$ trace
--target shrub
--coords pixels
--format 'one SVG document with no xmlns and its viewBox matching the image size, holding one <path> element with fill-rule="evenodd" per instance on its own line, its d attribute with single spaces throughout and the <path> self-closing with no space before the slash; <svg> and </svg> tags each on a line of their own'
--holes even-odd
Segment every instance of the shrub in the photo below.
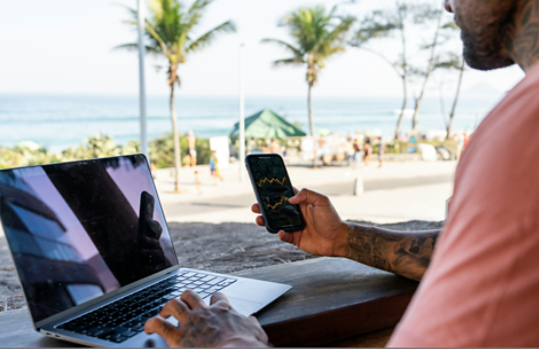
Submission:
<svg viewBox="0 0 539 349">
<path fill-rule="evenodd" d="M 165 168 L 174 166 L 174 158 L 172 132 L 164 136 L 160 137 L 150 142 L 150 156 L 152 160 L 157 168 Z M 197 138 L 195 146 L 195 149 L 197 153 L 197 164 L 208 164 L 211 156 L 209 141 L 210 140 Z M 185 165 L 185 158 L 188 152 L 188 145 L 184 134 L 180 138 L 180 149 L 182 165 Z"/>
</svg>

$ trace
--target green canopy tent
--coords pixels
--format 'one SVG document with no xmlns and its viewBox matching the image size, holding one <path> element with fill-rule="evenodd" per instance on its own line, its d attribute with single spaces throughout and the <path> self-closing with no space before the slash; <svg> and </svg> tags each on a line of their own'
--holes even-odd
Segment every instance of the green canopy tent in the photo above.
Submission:
<svg viewBox="0 0 539 349">
<path fill-rule="evenodd" d="M 278 138 L 299 137 L 306 136 L 306 133 L 299 128 L 293 125 L 269 109 L 265 109 L 245 119 L 245 138 Z M 230 137 L 236 137 L 239 133 L 239 123 L 236 123 Z"/>
</svg>

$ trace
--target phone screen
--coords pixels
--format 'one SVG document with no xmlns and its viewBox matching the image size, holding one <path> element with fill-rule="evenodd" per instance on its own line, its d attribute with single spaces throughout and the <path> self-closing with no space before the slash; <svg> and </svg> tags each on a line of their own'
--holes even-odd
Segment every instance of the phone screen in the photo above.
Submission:
<svg viewBox="0 0 539 349">
<path fill-rule="evenodd" d="M 267 222 L 272 229 L 280 229 L 303 226 L 303 221 L 300 209 L 298 205 L 290 204 L 288 199 L 295 195 L 293 191 L 292 186 L 283 162 L 279 156 L 258 156 L 249 158 L 249 163 L 252 175 L 261 200 L 261 204 L 266 214 Z"/>
</svg>

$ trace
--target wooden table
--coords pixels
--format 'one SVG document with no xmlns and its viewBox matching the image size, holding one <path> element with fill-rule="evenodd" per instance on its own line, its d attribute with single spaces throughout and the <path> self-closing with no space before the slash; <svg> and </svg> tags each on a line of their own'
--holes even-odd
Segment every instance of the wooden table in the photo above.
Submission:
<svg viewBox="0 0 539 349">
<path fill-rule="evenodd" d="M 310 260 L 250 270 L 236 273 L 240 276 L 289 284 L 294 287 L 280 298 L 257 314 L 258 319 L 268 334 L 271 343 L 276 346 L 293 346 L 352 345 L 358 342 L 358 338 L 348 339 L 368 332 L 388 336 L 391 328 L 399 321 L 416 289 L 418 283 L 392 274 L 374 269 L 349 260 L 337 258 L 319 258 Z M 73 346 L 73 344 L 45 337 L 34 331 L 26 309 L 0 313 L 0 347 L 26 347 Z"/>
</svg>

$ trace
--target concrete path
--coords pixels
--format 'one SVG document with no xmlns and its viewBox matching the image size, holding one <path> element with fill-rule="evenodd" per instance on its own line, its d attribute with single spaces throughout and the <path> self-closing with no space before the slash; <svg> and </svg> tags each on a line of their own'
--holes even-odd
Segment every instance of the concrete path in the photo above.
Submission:
<svg viewBox="0 0 539 349">
<path fill-rule="evenodd" d="M 307 187 L 329 196 L 343 219 L 365 220 L 380 223 L 384 223 L 415 219 L 422 220 L 443 220 L 445 216 L 445 201 L 451 196 L 453 175 L 456 162 L 408 162 L 404 163 L 387 163 L 381 168 L 374 166 L 355 171 L 348 167 L 323 167 L 315 169 L 289 166 L 289 173 L 292 181 L 298 188 Z M 224 181 L 215 186 L 206 166 L 182 169 L 181 182 L 182 194 L 172 194 L 173 180 L 170 170 L 158 170 L 156 182 L 168 221 L 189 222 L 252 222 L 255 215 L 250 212 L 250 205 L 256 201 L 248 177 L 243 184 L 239 180 L 238 165 L 222 170 Z M 354 181 L 357 176 L 362 176 L 365 192 L 359 196 L 353 196 Z M 199 172 L 202 194 L 198 193 L 195 184 L 194 170 Z"/>
</svg>

